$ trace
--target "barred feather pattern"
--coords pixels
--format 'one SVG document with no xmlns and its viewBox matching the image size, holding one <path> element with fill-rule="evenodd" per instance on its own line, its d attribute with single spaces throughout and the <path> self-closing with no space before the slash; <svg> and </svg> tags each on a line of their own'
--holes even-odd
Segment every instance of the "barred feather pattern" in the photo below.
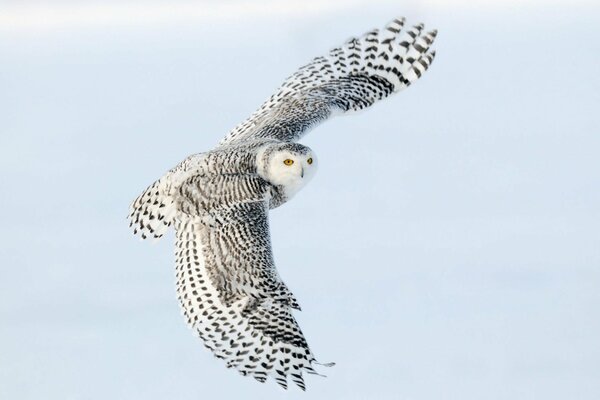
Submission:
<svg viewBox="0 0 600 400">
<path fill-rule="evenodd" d="M 223 262 L 240 257 L 237 233 L 244 232 L 235 227 L 235 223 L 225 230 L 208 229 L 202 222 L 192 219 L 183 222 L 177 219 L 175 224 L 176 234 L 176 257 L 177 293 L 186 320 L 216 357 L 224 360 L 228 366 L 263 383 L 269 376 L 286 389 L 289 379 L 304 390 L 303 372 L 317 374 L 312 365 L 316 361 L 301 331 L 291 312 L 291 308 L 299 308 L 297 303 L 273 269 L 269 243 L 259 243 L 269 238 L 265 222 L 254 224 L 242 223 L 248 227 L 252 245 L 245 249 L 248 259 L 252 264 L 242 264 L 239 269 L 224 268 Z M 239 216 L 251 214 L 256 219 L 255 207 L 249 206 L 245 212 L 237 212 Z M 264 230 L 268 235 L 257 234 L 256 229 Z M 262 204 L 264 214 L 267 206 Z M 255 271 L 262 266 L 263 271 Z"/>
<path fill-rule="evenodd" d="M 423 23 L 404 29 L 405 18 L 396 18 L 380 30 L 373 30 L 360 37 L 351 38 L 342 46 L 332 49 L 328 55 L 317 57 L 289 77 L 276 92 L 253 114 L 245 121 L 236 127 L 223 139 L 222 144 L 259 138 L 272 138 L 285 141 L 296 141 L 313 127 L 333 115 L 361 110 L 390 95 L 407 87 L 420 78 L 433 62 L 436 53 L 430 48 L 437 35 L 437 30 L 425 31 Z"/>
<path fill-rule="evenodd" d="M 128 217 L 130 226 L 135 234 L 139 234 L 142 239 L 151 238 L 160 239 L 172 225 L 177 209 L 175 202 L 176 193 L 184 182 L 191 177 L 198 176 L 212 176 L 243 173 L 256 173 L 256 155 L 260 148 L 273 142 L 271 141 L 252 141 L 241 145 L 223 146 L 210 152 L 195 154 L 188 157 L 168 172 L 160 179 L 151 184 L 143 193 L 131 203 Z"/>
<path fill-rule="evenodd" d="M 195 177 L 184 183 L 180 189 L 179 207 L 181 214 L 178 219 L 185 220 L 190 218 L 199 220 L 211 228 L 206 230 L 204 246 L 206 250 L 203 254 L 205 262 L 208 266 L 211 279 L 219 291 L 221 299 L 226 304 L 248 295 L 255 299 L 269 297 L 295 308 L 300 309 L 297 301 L 281 280 L 275 268 L 271 246 L 268 225 L 268 215 L 270 192 L 270 185 L 259 176 L 248 175 L 228 175 L 212 177 Z"/>
</svg>

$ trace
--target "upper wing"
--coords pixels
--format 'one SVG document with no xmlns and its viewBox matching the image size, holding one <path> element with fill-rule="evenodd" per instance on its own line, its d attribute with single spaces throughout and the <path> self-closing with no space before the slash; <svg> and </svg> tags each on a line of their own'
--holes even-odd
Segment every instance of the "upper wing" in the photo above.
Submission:
<svg viewBox="0 0 600 400">
<path fill-rule="evenodd" d="M 178 297 L 188 322 L 217 357 L 225 360 L 229 368 L 235 368 L 244 375 L 250 375 L 262 382 L 270 376 L 286 388 L 288 377 L 304 390 L 303 372 L 315 373 L 312 364 L 315 360 L 300 329 L 291 312 L 291 308 L 299 308 L 292 294 L 281 280 L 274 266 L 268 226 L 268 200 L 260 199 L 264 183 L 257 176 L 239 175 L 205 179 L 196 177 L 183 185 L 179 192 L 178 214 L 175 219 L 177 280 Z M 243 200 L 233 200 L 230 196 L 239 196 L 241 192 Z M 237 193 L 230 190 L 234 185 Z"/>
<path fill-rule="evenodd" d="M 423 23 L 404 30 L 404 18 L 392 20 L 382 31 L 373 30 L 358 38 L 352 38 L 343 45 L 330 51 L 328 55 L 318 57 L 288 78 L 279 89 L 253 114 L 245 121 L 233 129 L 222 141 L 221 145 L 256 138 L 271 138 L 286 141 L 295 141 L 305 134 L 309 129 L 334 114 L 361 110 L 386 97 L 408 86 L 419 78 L 428 68 L 434 58 L 435 52 L 429 49 L 437 34 L 436 29 L 425 33 Z"/>
<path fill-rule="evenodd" d="M 255 155 L 253 146 L 241 147 L 234 153 L 225 149 L 191 155 L 184 160 L 151 185 L 131 203 L 128 218 L 135 234 L 139 234 L 143 238 L 152 237 L 157 239 L 163 236 L 172 224 L 177 211 L 176 202 L 178 190 L 185 181 L 196 176 L 198 180 L 208 176 L 234 176 L 238 174 L 245 174 L 255 169 Z M 230 157 L 233 153 L 236 156 L 234 160 Z"/>
</svg>

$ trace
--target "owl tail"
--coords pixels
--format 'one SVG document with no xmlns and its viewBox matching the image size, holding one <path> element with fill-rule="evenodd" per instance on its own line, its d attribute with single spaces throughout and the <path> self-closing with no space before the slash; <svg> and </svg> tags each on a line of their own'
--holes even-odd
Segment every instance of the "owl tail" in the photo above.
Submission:
<svg viewBox="0 0 600 400">
<path fill-rule="evenodd" d="M 135 200 L 131 203 L 128 218 L 130 222 L 129 226 L 133 229 L 133 233 L 140 235 L 143 240 L 149 237 L 159 239 L 169 228 L 173 222 L 176 210 L 174 199 L 168 193 L 169 186 L 166 182 L 170 181 L 167 175 L 152 184 Z"/>
</svg>

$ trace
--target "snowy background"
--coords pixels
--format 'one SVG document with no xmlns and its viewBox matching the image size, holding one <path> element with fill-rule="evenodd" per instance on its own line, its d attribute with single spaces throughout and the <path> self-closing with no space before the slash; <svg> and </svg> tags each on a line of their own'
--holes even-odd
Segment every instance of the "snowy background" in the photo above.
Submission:
<svg viewBox="0 0 600 400">
<path fill-rule="evenodd" d="M 0 1 L 0 399 L 378 399 L 600 399 L 600 8 L 589 1 L 331 1 L 84 2 L 66 1 Z M 325 371 L 329 378 L 309 377 L 307 393 L 241 378 L 211 356 L 183 323 L 175 296 L 172 234 L 153 246 L 131 236 L 125 219 L 129 203 L 140 191 L 187 155 L 212 148 L 229 129 L 247 116 L 297 67 L 350 37 L 384 24 L 398 14 L 439 29 L 437 59 L 422 80 L 408 90 L 356 116 L 331 120 L 303 140 L 319 155 L 320 168 L 315 178 L 291 203 L 271 213 L 272 234 L 279 271 L 304 307 L 297 317 L 316 356 L 338 365 Z"/>
</svg>

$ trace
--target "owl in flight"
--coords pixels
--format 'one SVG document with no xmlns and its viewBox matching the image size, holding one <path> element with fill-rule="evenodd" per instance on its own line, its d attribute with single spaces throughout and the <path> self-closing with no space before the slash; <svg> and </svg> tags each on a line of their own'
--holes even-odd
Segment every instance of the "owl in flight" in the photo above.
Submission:
<svg viewBox="0 0 600 400">
<path fill-rule="evenodd" d="M 311 149 L 295 142 L 311 129 L 332 116 L 361 110 L 386 97 L 407 87 L 420 78 L 432 63 L 436 52 L 430 49 L 438 31 L 425 31 L 423 23 L 404 29 L 404 18 L 397 18 L 380 30 L 373 30 L 360 37 L 350 39 L 327 54 L 316 58 L 289 77 L 273 95 L 248 119 L 236 127 L 212 150 L 190 156 L 146 189 L 130 206 L 129 220 L 134 232 L 144 238 L 159 238 L 173 225 L 176 235 L 176 273 L 177 295 L 188 323 L 209 349 L 228 366 L 263 383 L 269 376 L 286 389 L 289 379 L 304 390 L 303 373 L 318 374 L 313 366 L 320 365 L 315 359 L 292 313 L 292 309 L 301 310 L 298 301 L 279 276 L 274 264 L 268 225 L 269 210 L 280 206 L 292 198 L 314 175 L 318 160 Z"/>
</svg>

